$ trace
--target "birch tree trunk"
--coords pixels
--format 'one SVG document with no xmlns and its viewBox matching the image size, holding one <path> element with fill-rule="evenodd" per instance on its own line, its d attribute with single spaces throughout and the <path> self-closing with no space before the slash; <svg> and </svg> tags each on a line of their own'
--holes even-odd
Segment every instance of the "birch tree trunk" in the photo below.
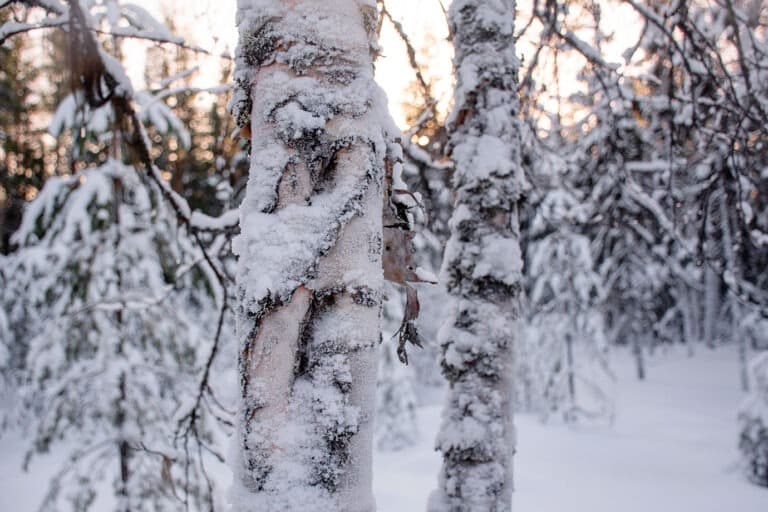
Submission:
<svg viewBox="0 0 768 512">
<path fill-rule="evenodd" d="M 522 266 L 519 242 L 518 203 L 524 183 L 520 162 L 520 136 L 517 118 L 519 107 L 516 90 L 518 63 L 513 44 L 514 0 L 452 0 L 449 18 L 455 52 L 456 89 L 454 109 L 449 119 L 450 149 L 457 168 L 454 183 L 456 205 L 450 224 L 451 234 L 444 257 L 442 279 L 455 302 L 449 318 L 439 335 L 442 352 L 441 369 L 451 385 L 436 446 L 443 456 L 439 487 L 430 497 L 429 511 L 506 511 L 511 510 L 513 433 L 511 392 L 512 348 L 518 335 L 519 299 Z"/>
<path fill-rule="evenodd" d="M 382 267 L 382 177 L 387 150 L 385 98 L 373 81 L 376 17 L 375 0 L 240 0 L 238 10 L 239 44 L 236 57 L 236 88 L 230 105 L 242 132 L 252 138 L 250 177 L 241 212 L 241 232 L 233 247 L 239 258 L 237 273 L 239 361 L 242 400 L 239 413 L 233 505 L 235 511 L 374 511 L 371 483 L 372 418 L 375 404 L 376 348 L 380 338 Z"/>
</svg>

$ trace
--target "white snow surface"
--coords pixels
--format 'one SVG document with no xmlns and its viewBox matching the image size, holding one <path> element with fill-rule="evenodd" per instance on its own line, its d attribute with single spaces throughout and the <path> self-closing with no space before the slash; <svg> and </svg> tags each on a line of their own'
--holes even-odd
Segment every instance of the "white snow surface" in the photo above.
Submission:
<svg viewBox="0 0 768 512">
<path fill-rule="evenodd" d="M 514 481 L 513 507 L 516 512 L 736 512 L 763 512 L 768 510 L 768 490 L 749 484 L 740 472 L 738 462 L 736 417 L 742 396 L 739 389 L 736 347 L 715 350 L 703 350 L 690 359 L 681 350 L 649 357 L 649 373 L 647 382 L 636 381 L 630 354 L 621 351 L 613 355 L 617 377 L 617 416 L 614 425 L 569 426 L 557 423 L 543 424 L 530 414 L 515 416 L 518 452 L 514 459 Z M 417 409 L 421 441 L 408 452 L 375 454 L 374 484 L 379 512 L 404 512 L 424 510 L 428 495 L 435 485 L 440 459 L 431 447 L 440 419 L 440 407 L 438 403 Z"/>
<path fill-rule="evenodd" d="M 715 351 L 703 349 L 692 358 L 677 350 L 650 356 L 646 383 L 635 380 L 630 353 L 614 353 L 614 364 L 618 378 L 616 422 L 612 425 L 568 426 L 556 423 L 542 424 L 532 415 L 516 415 L 518 452 L 514 460 L 515 474 L 514 508 L 516 512 L 713 512 L 765 512 L 768 508 L 768 490 L 749 484 L 738 469 L 736 416 L 742 397 L 739 387 L 736 347 L 726 347 Z M 417 409 L 420 434 L 418 445 L 401 452 L 377 452 L 374 461 L 374 488 L 379 512 L 424 511 L 428 494 L 435 487 L 440 455 L 432 450 L 439 422 L 442 401 L 438 396 L 434 403 Z M 0 509 L 18 512 L 31 512 L 37 509 L 41 487 L 63 459 L 66 449 L 61 447 L 50 456 L 35 458 L 28 473 L 21 470 L 24 446 L 19 433 L 10 432 L 0 439 Z M 231 477 L 224 466 L 219 466 L 215 476 L 225 490 Z M 99 499 L 96 510 L 109 510 L 109 500 Z"/>
</svg>

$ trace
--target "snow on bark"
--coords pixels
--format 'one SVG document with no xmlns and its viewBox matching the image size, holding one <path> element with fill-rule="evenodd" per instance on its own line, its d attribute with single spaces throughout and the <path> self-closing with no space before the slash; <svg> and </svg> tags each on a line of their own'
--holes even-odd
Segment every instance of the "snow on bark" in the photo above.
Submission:
<svg viewBox="0 0 768 512">
<path fill-rule="evenodd" d="M 518 63 L 512 42 L 515 7 L 513 0 L 453 0 L 450 9 L 450 26 L 455 49 L 456 84 L 454 109 L 449 119 L 451 150 L 456 166 L 455 182 L 456 206 L 450 223 L 451 233 L 443 261 L 443 280 L 456 305 L 439 335 L 442 351 L 442 369 L 451 386 L 436 444 L 444 459 L 437 491 L 430 497 L 429 510 L 434 511 L 502 511 L 511 510 L 513 433 L 511 402 L 511 351 L 517 337 L 522 264 L 519 244 L 517 203 L 525 183 L 519 163 L 520 135 L 517 117 L 519 106 L 516 91 Z"/>
<path fill-rule="evenodd" d="M 380 338 L 382 267 L 382 179 L 389 146 L 387 132 L 396 133 L 385 109 L 385 97 L 373 81 L 376 17 L 375 2 L 359 0 L 240 0 L 238 8 L 239 44 L 236 55 L 236 87 L 230 105 L 242 134 L 252 138 L 250 178 L 240 213 L 241 233 L 233 244 L 239 259 L 237 277 L 241 401 L 234 468 L 236 476 L 232 496 L 234 511 L 329 510 L 369 511 L 375 508 L 371 487 L 372 422 L 375 404 L 376 346 Z"/>
</svg>

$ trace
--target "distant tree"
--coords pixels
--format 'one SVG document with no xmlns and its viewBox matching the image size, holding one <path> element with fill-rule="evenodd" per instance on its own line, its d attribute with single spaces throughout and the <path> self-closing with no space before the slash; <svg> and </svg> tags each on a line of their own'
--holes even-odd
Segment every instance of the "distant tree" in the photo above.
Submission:
<svg viewBox="0 0 768 512">
<path fill-rule="evenodd" d="M 105 479 L 112 479 L 116 511 L 213 509 L 214 489 L 204 463 L 218 457 L 218 420 L 227 421 L 224 406 L 213 397 L 215 356 L 222 344 L 226 292 L 221 271 L 205 242 L 220 247 L 217 235 L 231 232 L 231 215 L 218 220 L 195 211 L 166 184 L 153 161 L 144 124 L 154 125 L 158 133 L 189 137 L 185 129 L 163 101 L 148 92 L 135 92 L 118 59 L 105 50 L 117 51 L 119 33 L 166 42 L 176 40 L 141 7 L 109 1 L 88 3 L 73 2 L 26 2 L 45 9 L 48 16 L 33 24 L 11 23 L 0 30 L 21 33 L 41 27 L 65 25 L 73 92 L 63 100 L 52 119 L 51 132 L 71 139 L 71 172 L 49 178 L 27 210 L 13 241 L 20 249 L 3 259 L 3 310 L 10 312 L 0 322 L 0 362 L 21 361 L 16 392 L 22 399 L 23 424 L 34 432 L 27 461 L 65 441 L 73 448 L 65 466 L 54 476 L 43 499 L 43 508 L 85 510 L 93 506 Z M 112 36 L 101 42 L 96 32 L 108 32 Z"/>
<path fill-rule="evenodd" d="M 741 452 L 744 470 L 748 478 L 757 485 L 768 487 L 768 352 L 763 351 L 754 358 L 751 364 L 752 390 L 742 406 L 739 415 L 740 436 L 739 441 L 739 448 Z"/>
<path fill-rule="evenodd" d="M 681 305 L 685 335 L 700 337 L 710 346 L 739 332 L 740 321 L 755 309 L 768 318 L 766 281 L 754 271 L 768 255 L 768 245 L 764 244 L 764 227 L 753 213 L 764 208 L 764 192 L 768 183 L 762 171 L 766 164 L 766 140 L 758 126 L 764 125 L 768 112 L 768 89 L 754 78 L 766 70 L 765 56 L 768 52 L 765 8 L 758 2 L 683 2 L 672 4 L 626 0 L 647 26 L 637 44 L 638 64 L 647 72 L 635 81 L 638 91 L 633 99 L 640 106 L 639 117 L 653 137 L 646 140 L 651 150 L 645 167 L 656 180 L 654 192 L 637 195 L 638 204 L 658 223 L 659 238 L 670 238 L 669 250 L 686 270 L 687 278 L 673 268 L 675 279 L 687 281 L 686 286 L 673 286 L 668 289 L 681 290 L 672 300 Z M 746 387 L 747 346 L 741 342 L 742 382 Z"/>
<path fill-rule="evenodd" d="M 194 395 L 198 373 L 207 360 L 205 347 L 215 323 L 215 307 L 205 293 L 189 294 L 197 286 L 193 280 L 194 263 L 178 268 L 174 262 L 193 259 L 194 253 L 181 236 L 159 197 L 148 194 L 133 168 L 112 161 L 65 178 L 50 178 L 36 200 L 27 209 L 21 229 L 13 236 L 22 248 L 7 261 L 13 273 L 8 279 L 13 290 L 23 286 L 25 301 L 33 310 L 35 323 L 28 331 L 26 365 L 27 384 L 19 390 L 34 433 L 30 455 L 46 452 L 65 439 L 74 446 L 66 463 L 53 478 L 42 506 L 83 510 L 91 507 L 98 493 L 100 479 L 113 479 L 118 510 L 183 509 L 186 502 L 201 510 L 213 498 L 200 460 L 190 462 L 174 445 L 175 416 L 185 413 L 189 398 Z M 202 441 L 211 444 L 210 424 L 202 417 L 199 428 Z M 94 467 L 105 467 L 104 471 L 94 472 Z"/>
<path fill-rule="evenodd" d="M 533 407 L 545 418 L 560 411 L 564 420 L 569 422 L 585 419 L 609 418 L 613 415 L 609 388 L 612 376 L 608 364 L 608 349 L 602 309 L 605 296 L 601 277 L 594 267 L 589 239 L 578 231 L 590 216 L 589 205 L 561 185 L 547 192 L 539 205 L 531 228 L 531 239 L 528 244 L 526 262 L 531 282 L 528 297 L 530 301 L 525 351 L 528 377 L 531 381 Z"/>
</svg>

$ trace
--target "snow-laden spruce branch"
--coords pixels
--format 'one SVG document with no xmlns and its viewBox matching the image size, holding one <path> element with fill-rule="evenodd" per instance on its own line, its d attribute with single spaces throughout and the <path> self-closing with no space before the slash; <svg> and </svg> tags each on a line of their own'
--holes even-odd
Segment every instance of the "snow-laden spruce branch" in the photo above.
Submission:
<svg viewBox="0 0 768 512">
<path fill-rule="evenodd" d="M 24 5 L 42 7 L 55 15 L 54 19 L 65 22 L 59 27 L 67 29 L 67 36 L 79 53 L 73 72 L 78 78 L 72 82 L 83 88 L 76 93 L 92 112 L 109 106 L 112 122 L 124 127 L 123 140 L 130 149 L 131 157 L 145 170 L 146 174 L 175 214 L 178 223 L 185 228 L 196 246 L 197 255 L 194 262 L 187 267 L 187 271 L 193 266 L 199 266 L 211 281 L 218 310 L 218 318 L 210 349 L 202 370 L 194 401 L 190 403 L 187 414 L 179 414 L 177 437 L 184 450 L 185 478 L 189 479 L 190 448 L 194 448 L 199 454 L 200 471 L 208 485 L 208 498 L 212 499 L 210 491 L 212 484 L 202 459 L 202 451 L 215 453 L 202 438 L 198 425 L 201 407 L 210 408 L 209 398 L 215 402 L 209 382 L 211 368 L 220 347 L 225 315 L 228 309 L 227 277 L 202 236 L 207 233 L 219 239 L 231 237 L 237 228 L 238 221 L 236 212 L 228 212 L 217 219 L 192 210 L 186 200 L 170 188 L 150 156 L 151 145 L 143 123 L 143 112 L 138 111 L 134 105 L 139 102 L 150 113 L 154 107 L 142 98 L 137 97 L 120 63 L 105 52 L 93 34 L 102 32 L 96 28 L 98 20 L 84 10 L 78 0 L 70 0 L 67 5 L 56 2 L 31 2 Z M 107 298 L 84 306 L 78 314 L 111 311 L 119 318 L 124 312 L 137 309 L 152 310 L 164 302 L 173 289 L 170 285 L 156 297 L 133 301 L 129 296 L 111 301 Z M 129 6 L 129 22 L 133 24 L 135 31 L 110 34 L 144 38 L 150 40 L 180 44 L 179 40 L 171 38 L 139 7 Z M 81 186 L 80 177 L 76 177 L 72 187 Z M 185 489 L 190 487 L 187 479 Z"/>
<path fill-rule="evenodd" d="M 198 428 L 199 417 L 204 397 L 211 392 L 209 381 L 211 368 L 219 350 L 224 320 L 228 306 L 227 277 L 210 254 L 200 234 L 200 231 L 226 233 L 232 233 L 237 227 L 237 217 L 230 213 L 215 219 L 193 211 L 182 197 L 171 189 L 170 185 L 163 179 L 159 170 L 151 159 L 149 138 L 136 110 L 133 108 L 131 98 L 126 95 L 114 95 L 110 101 L 117 116 L 123 115 L 129 119 L 132 130 L 131 136 L 128 140 L 136 156 L 164 197 L 175 211 L 178 221 L 187 228 L 207 265 L 207 270 L 213 273 L 221 292 L 217 293 L 219 312 L 215 332 L 210 351 L 203 370 L 196 397 L 187 414 L 178 420 L 177 438 L 181 440 L 185 455 L 185 475 L 188 475 L 190 461 L 189 452 L 190 440 L 195 443 L 200 456 L 205 446 Z M 107 83 L 120 83 L 116 76 L 119 72 L 109 68 L 106 62 L 102 61 L 102 73 Z M 210 500 L 212 484 L 201 458 L 200 469 L 209 488 L 208 496 Z M 73 13 L 77 16 L 78 10 L 72 2 Z M 84 37 L 91 37 L 89 32 L 85 30 Z M 123 92 L 129 88 L 122 86 Z"/>
<path fill-rule="evenodd" d="M 156 295 L 151 297 L 147 297 L 142 293 L 138 292 L 130 293 L 124 293 L 119 296 L 109 297 L 103 297 L 99 301 L 87 303 L 78 309 L 67 313 L 70 316 L 76 316 L 90 313 L 94 311 L 111 312 L 126 310 L 140 311 L 150 309 L 158 306 L 167 300 L 172 293 L 178 290 L 181 285 L 180 279 L 191 272 L 195 268 L 205 261 L 201 255 L 191 261 L 179 266 L 174 273 L 175 283 L 167 285 Z M 220 305 L 222 300 L 218 293 L 216 303 Z"/>
</svg>

